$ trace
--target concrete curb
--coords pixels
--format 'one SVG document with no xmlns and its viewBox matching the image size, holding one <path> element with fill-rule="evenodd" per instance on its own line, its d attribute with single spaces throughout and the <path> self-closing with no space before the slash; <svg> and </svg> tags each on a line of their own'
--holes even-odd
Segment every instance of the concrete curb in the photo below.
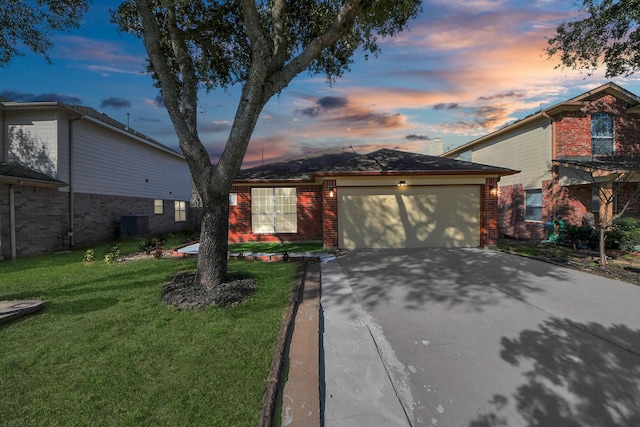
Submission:
<svg viewBox="0 0 640 427">
<path fill-rule="evenodd" d="M 298 272 L 293 288 L 292 296 L 285 314 L 284 319 L 274 353 L 268 378 L 261 412 L 258 423 L 260 427 L 270 427 L 273 423 L 274 412 L 278 395 L 278 391 L 281 384 L 286 350 L 293 330 L 293 326 L 301 294 L 301 290 L 304 285 L 307 264 L 302 264 Z"/>
</svg>

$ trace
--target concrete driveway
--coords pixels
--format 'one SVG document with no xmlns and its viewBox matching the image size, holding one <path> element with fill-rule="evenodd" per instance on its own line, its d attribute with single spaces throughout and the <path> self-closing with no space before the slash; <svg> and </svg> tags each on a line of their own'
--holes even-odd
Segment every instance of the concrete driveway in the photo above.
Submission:
<svg viewBox="0 0 640 427">
<path fill-rule="evenodd" d="M 322 302 L 325 318 L 325 425 L 424 425 L 442 427 L 526 426 L 554 427 L 601 426 L 640 426 L 640 287 L 525 258 L 484 249 L 357 250 L 323 267 L 323 291 Z M 332 325 L 342 315 L 361 328 L 357 335 L 368 335 L 374 345 L 364 348 L 350 336 L 341 342 L 334 339 L 341 332 Z M 365 405 L 348 414 L 349 398 L 337 398 L 341 387 L 353 387 L 355 395 L 368 393 L 374 408 L 364 417 Z M 384 370 L 372 370 L 365 365 L 377 356 Z M 390 383 L 374 385 L 375 377 Z"/>
</svg>

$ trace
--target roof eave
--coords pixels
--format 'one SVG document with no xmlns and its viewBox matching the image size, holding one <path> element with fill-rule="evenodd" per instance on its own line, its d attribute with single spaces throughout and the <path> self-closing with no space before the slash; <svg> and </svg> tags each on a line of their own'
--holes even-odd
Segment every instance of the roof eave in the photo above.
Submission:
<svg viewBox="0 0 640 427">
<path fill-rule="evenodd" d="M 24 178 L 9 176 L 3 175 L 5 176 L 0 176 L 0 183 L 3 184 L 21 186 L 32 186 L 42 188 L 60 188 L 68 186 L 68 184 L 61 181 L 51 181 L 41 180 L 29 178 Z"/>
</svg>

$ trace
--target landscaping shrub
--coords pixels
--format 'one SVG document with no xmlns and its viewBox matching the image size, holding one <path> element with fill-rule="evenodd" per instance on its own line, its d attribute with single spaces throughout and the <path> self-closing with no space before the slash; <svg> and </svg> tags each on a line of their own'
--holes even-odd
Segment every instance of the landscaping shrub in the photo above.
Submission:
<svg viewBox="0 0 640 427">
<path fill-rule="evenodd" d="M 560 243 L 569 246 L 581 247 L 596 248 L 598 247 L 599 237 L 597 231 L 590 227 L 584 226 L 568 225 L 565 229 Z"/>
<path fill-rule="evenodd" d="M 626 251 L 635 251 L 640 245 L 640 222 L 638 219 L 629 217 L 623 217 L 614 221 L 613 228 L 609 234 L 608 238 L 612 243 L 616 243 L 619 249 Z"/>
<path fill-rule="evenodd" d="M 120 256 L 120 251 L 118 246 L 117 245 L 108 249 L 105 254 L 104 259 L 105 263 L 109 264 L 113 264 L 117 263 Z"/>
<path fill-rule="evenodd" d="M 95 262 L 95 253 L 94 249 L 87 249 L 85 253 L 84 252 L 83 261 L 86 263 L 91 263 Z"/>
</svg>

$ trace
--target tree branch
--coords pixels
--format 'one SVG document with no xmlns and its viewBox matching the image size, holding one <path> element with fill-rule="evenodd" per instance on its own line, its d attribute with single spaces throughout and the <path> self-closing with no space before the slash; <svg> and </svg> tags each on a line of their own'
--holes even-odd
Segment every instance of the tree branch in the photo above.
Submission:
<svg viewBox="0 0 640 427">
<path fill-rule="evenodd" d="M 351 1 L 347 1 L 336 16 L 330 29 L 313 40 L 299 55 L 295 57 L 279 71 L 277 77 L 273 78 L 274 86 L 271 90 L 274 94 L 279 92 L 287 86 L 296 75 L 308 68 L 312 61 L 318 57 L 324 49 L 332 45 L 343 37 L 347 33 L 351 30 L 355 22 L 356 17 L 365 6 L 363 0 L 355 0 Z"/>
</svg>

